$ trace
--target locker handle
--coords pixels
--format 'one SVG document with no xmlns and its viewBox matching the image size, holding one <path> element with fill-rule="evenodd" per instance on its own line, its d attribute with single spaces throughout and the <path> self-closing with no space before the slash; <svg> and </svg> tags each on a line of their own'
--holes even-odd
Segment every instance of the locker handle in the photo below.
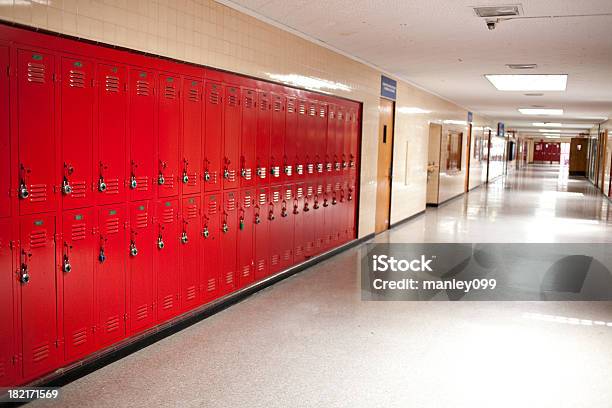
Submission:
<svg viewBox="0 0 612 408">
<path fill-rule="evenodd" d="M 164 248 L 165 244 L 163 238 L 163 237 L 160 233 L 157 240 L 157 246 L 159 250 L 162 250 Z"/>
<path fill-rule="evenodd" d="M 298 207 L 298 200 L 294 200 L 294 205 L 293 214 L 295 215 L 299 214 Z"/>
<path fill-rule="evenodd" d="M 281 217 L 283 217 L 283 218 L 288 216 L 287 209 L 287 205 L 285 200 L 283 200 L 282 203 L 281 213 Z"/>
<path fill-rule="evenodd" d="M 26 284 L 30 281 L 29 268 L 27 261 L 31 254 L 26 252 L 25 250 L 22 250 L 22 260 L 20 270 L 20 281 L 22 284 Z"/>
<path fill-rule="evenodd" d="M 65 195 L 70 195 L 72 192 L 72 186 L 70 185 L 68 180 L 66 176 L 65 175 L 62 184 L 62 193 Z"/>
<path fill-rule="evenodd" d="M 183 244 L 187 244 L 188 242 L 188 236 L 186 231 L 183 231 L 181 237 L 181 243 Z"/>
<path fill-rule="evenodd" d="M 325 207 L 325 208 L 329 206 L 327 198 L 325 198 L 323 202 L 323 207 Z"/>
<path fill-rule="evenodd" d="M 203 237 L 206 239 L 209 237 L 209 231 L 208 226 L 205 226 L 202 232 Z"/>
<path fill-rule="evenodd" d="M 308 204 L 307 200 L 306 202 L 305 200 L 303 211 L 306 212 L 310 211 Z"/>
<path fill-rule="evenodd" d="M 226 221 L 224 221 L 222 227 L 222 231 L 223 233 L 227 233 L 229 230 L 229 226 Z"/>
<path fill-rule="evenodd" d="M 138 255 L 138 250 L 135 241 L 131 241 L 130 246 L 130 254 L 133 258 L 134 257 Z"/>
<path fill-rule="evenodd" d="M 257 214 L 259 213 L 255 214 L 254 224 L 255 222 L 255 224 L 259 224 L 261 223 L 261 219 L 259 214 Z"/>
<path fill-rule="evenodd" d="M 337 204 L 337 200 L 335 196 L 332 198 L 332 205 L 336 205 Z"/>
<path fill-rule="evenodd" d="M 318 199 L 316 199 L 315 198 L 313 207 L 315 210 L 321 207 L 319 205 L 318 203 Z"/>
</svg>

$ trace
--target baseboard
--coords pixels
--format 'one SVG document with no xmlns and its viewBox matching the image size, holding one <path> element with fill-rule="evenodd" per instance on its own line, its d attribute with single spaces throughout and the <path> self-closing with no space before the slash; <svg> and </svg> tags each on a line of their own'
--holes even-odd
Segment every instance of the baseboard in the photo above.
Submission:
<svg viewBox="0 0 612 408">
<path fill-rule="evenodd" d="M 398 226 L 414 219 L 424 214 L 425 214 L 426 210 L 424 209 L 410 216 L 391 224 L 390 227 L 390 229 L 394 228 Z"/>
<path fill-rule="evenodd" d="M 200 307 L 187 312 L 167 322 L 161 324 L 135 336 L 131 337 L 93 354 L 78 362 L 58 370 L 24 386 L 53 387 L 61 387 L 161 340 L 217 313 L 276 283 L 315 265 L 336 255 L 373 238 L 376 234 L 372 233 L 362 237 L 348 242 L 339 247 L 332 249 L 285 270 L 264 279 Z M 0 403 L 2 403 L 2 396 L 0 396 Z"/>
<path fill-rule="evenodd" d="M 437 203 L 427 203 L 426 206 L 428 207 L 432 207 L 436 208 L 439 207 L 465 195 L 465 191 L 461 193 L 456 195 L 441 202 Z"/>
</svg>

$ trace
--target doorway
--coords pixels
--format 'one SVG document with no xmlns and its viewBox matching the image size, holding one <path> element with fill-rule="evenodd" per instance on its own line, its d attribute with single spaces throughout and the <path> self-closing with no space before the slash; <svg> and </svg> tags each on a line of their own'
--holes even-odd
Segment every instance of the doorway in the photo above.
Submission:
<svg viewBox="0 0 612 408">
<path fill-rule="evenodd" d="M 395 102 L 382 98 L 381 97 L 379 107 L 379 127 L 378 150 L 377 181 L 376 209 L 375 222 L 375 233 L 379 233 L 389 228 L 390 222 L 392 173 L 393 153 L 394 120 Z"/>
</svg>

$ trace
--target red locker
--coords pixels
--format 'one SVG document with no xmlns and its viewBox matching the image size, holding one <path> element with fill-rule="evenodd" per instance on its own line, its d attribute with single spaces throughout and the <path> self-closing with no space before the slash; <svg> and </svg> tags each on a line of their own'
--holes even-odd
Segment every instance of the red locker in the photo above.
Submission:
<svg viewBox="0 0 612 408">
<path fill-rule="evenodd" d="M 126 131 L 127 95 L 126 86 L 127 82 L 126 71 L 124 67 L 102 64 L 97 64 L 97 81 L 99 85 L 98 96 L 98 134 L 97 141 L 98 163 L 94 164 L 95 184 L 95 189 L 98 193 L 97 204 L 110 204 L 124 201 L 126 197 Z"/>
<path fill-rule="evenodd" d="M 350 108 L 344 106 L 343 125 L 343 173 L 345 177 L 349 175 L 351 156 L 351 113 Z"/>
<path fill-rule="evenodd" d="M 333 120 L 330 112 L 329 122 L 330 132 L 333 132 L 334 146 L 334 156 L 333 175 L 341 175 L 343 170 L 343 163 L 345 159 L 344 154 L 344 129 L 343 120 L 344 114 L 341 105 L 337 105 L 333 107 L 335 110 Z"/>
<path fill-rule="evenodd" d="M 95 215 L 92 207 L 64 212 L 62 221 L 63 241 L 60 265 L 63 287 L 63 320 L 65 361 L 73 361 L 88 354 L 95 349 L 94 290 L 94 249 L 96 245 L 94 233 Z"/>
<path fill-rule="evenodd" d="M 55 239 L 55 216 L 42 214 L 22 217 L 20 221 L 21 249 L 19 259 L 19 278 L 21 289 L 21 327 L 23 375 L 25 381 L 34 378 L 50 371 L 55 368 L 58 361 L 58 343 L 56 302 Z"/>
<path fill-rule="evenodd" d="M 238 176 L 240 161 L 241 121 L 240 97 L 240 88 L 233 86 L 225 86 L 223 145 L 224 156 L 223 163 L 223 189 L 237 188 L 240 183 Z"/>
<path fill-rule="evenodd" d="M 238 219 L 237 215 L 238 193 L 233 191 L 224 192 L 223 203 L 223 211 L 221 217 L 221 250 L 222 272 L 220 283 L 221 294 L 225 294 L 231 292 L 236 288 L 237 264 L 236 258 L 237 254 L 237 241 Z"/>
<path fill-rule="evenodd" d="M 269 200 L 269 190 L 265 187 L 261 187 L 257 189 L 257 194 L 255 204 L 255 245 L 254 254 L 255 280 L 259 280 L 267 276 L 269 271 L 269 258 L 270 244 L 269 239 L 270 223 L 274 217 L 274 213 Z"/>
<path fill-rule="evenodd" d="M 327 104 L 321 103 L 316 104 L 316 112 L 314 140 L 314 158 L 313 160 L 315 168 L 314 170 L 317 178 L 322 178 L 325 170 L 325 159 L 327 143 L 328 109 Z"/>
<path fill-rule="evenodd" d="M 156 247 L 157 303 L 157 319 L 160 323 L 178 314 L 181 308 L 179 295 L 180 291 L 179 248 L 182 229 L 179 225 L 179 207 L 178 200 L 161 200 L 157 202 L 156 209 L 157 234 Z"/>
<path fill-rule="evenodd" d="M 298 264 L 305 260 L 305 247 L 306 245 L 304 231 L 304 221 L 311 209 L 308 201 L 306 197 L 306 190 L 303 183 L 297 183 L 294 188 L 294 197 L 293 212 L 295 216 L 294 219 L 294 240 L 293 244 L 294 264 Z"/>
<path fill-rule="evenodd" d="M 181 181 L 183 194 L 200 193 L 201 180 L 199 176 L 200 166 L 202 159 L 203 127 L 203 117 L 202 82 L 195 79 L 185 78 L 183 85 L 185 90 L 183 99 L 182 124 L 183 129 L 182 136 L 182 166 Z"/>
<path fill-rule="evenodd" d="M 296 179 L 301 180 L 306 177 L 306 164 L 309 159 L 309 156 L 306 151 L 309 144 L 308 136 L 310 123 L 308 113 L 308 101 L 301 99 L 296 103 L 298 104 L 297 111 L 297 124 L 294 148 L 295 153 L 294 172 Z"/>
<path fill-rule="evenodd" d="M 158 164 L 155 159 L 157 157 L 156 150 L 156 134 L 155 115 L 156 107 L 155 84 L 155 76 L 153 72 L 130 67 L 129 76 L 129 94 L 130 98 L 129 109 L 130 137 L 130 178 L 128 184 L 131 191 L 131 200 L 151 199 L 154 195 L 154 185 L 157 179 Z"/>
<path fill-rule="evenodd" d="M 294 241 L 295 217 L 298 213 L 298 212 L 294 205 L 294 187 L 291 185 L 284 185 L 282 192 L 282 202 L 280 214 L 280 234 L 281 238 L 280 245 L 280 251 L 281 261 L 280 269 L 283 270 L 289 268 L 294 263 L 293 254 Z"/>
<path fill-rule="evenodd" d="M 128 320 L 131 333 L 135 333 L 152 326 L 155 322 L 155 293 L 154 286 L 155 282 L 153 266 L 157 248 L 155 232 L 152 222 L 152 210 L 148 201 L 130 203 L 130 226 L 129 247 L 125 249 L 129 254 L 128 266 L 130 287 L 129 294 L 130 307 Z"/>
<path fill-rule="evenodd" d="M 292 97 L 286 97 L 285 130 L 285 137 L 283 161 L 283 180 L 288 181 L 294 180 L 293 179 L 296 161 L 296 144 L 298 120 L 296 101 L 296 99 Z"/>
<path fill-rule="evenodd" d="M 312 205 L 311 206 L 312 210 L 305 221 L 306 239 L 306 245 L 305 252 L 307 257 L 308 257 L 318 254 L 318 242 L 319 242 L 317 233 L 321 230 L 320 226 L 318 225 L 323 217 L 323 186 L 315 182 L 308 183 L 307 192 L 307 199 L 311 200 Z"/>
<path fill-rule="evenodd" d="M 283 96 L 276 94 L 271 94 L 272 103 L 271 104 L 271 115 L 270 146 L 270 160 L 269 164 L 270 168 L 270 183 L 278 183 L 281 179 L 282 175 L 281 170 L 283 163 L 286 130 L 285 115 L 285 101 Z"/>
<path fill-rule="evenodd" d="M 247 189 L 240 192 L 240 207 L 238 215 L 238 250 L 237 254 L 238 262 L 238 277 L 237 282 L 238 288 L 244 287 L 253 282 L 254 276 L 254 247 L 255 225 L 255 195 L 252 189 Z"/>
<path fill-rule="evenodd" d="M 357 219 L 356 221 L 357 207 L 359 198 L 357 195 L 357 186 L 355 178 L 351 178 L 348 185 L 348 190 L 346 200 L 347 200 L 348 214 L 348 225 L 346 233 L 347 235 L 347 240 L 352 240 L 356 238 L 356 227 Z"/>
<path fill-rule="evenodd" d="M 355 107 L 351 110 L 350 133 L 350 151 L 348 160 L 349 164 L 350 174 L 351 177 L 356 177 L 358 156 L 360 145 L 359 147 L 360 142 L 359 133 L 360 135 L 359 126 L 359 112 Z"/>
<path fill-rule="evenodd" d="M 318 102 L 309 100 L 307 103 L 307 122 L 308 126 L 306 134 L 306 139 L 305 148 L 306 152 L 305 161 L 305 168 L 306 178 L 310 180 L 316 180 L 316 173 L 315 162 L 318 151 L 317 141 L 318 142 L 319 119 L 318 118 Z"/>
<path fill-rule="evenodd" d="M 339 208 L 338 210 L 341 216 L 339 221 L 340 223 L 338 230 L 338 245 L 342 244 L 346 242 L 352 238 L 350 234 L 351 227 L 352 221 L 352 202 L 348 200 L 349 188 L 349 182 L 346 180 L 342 180 L 338 201 L 339 203 Z"/>
<path fill-rule="evenodd" d="M 327 134 L 325 148 L 325 154 L 324 165 L 326 176 L 331 176 L 333 175 L 335 163 L 337 162 L 336 143 L 336 106 L 332 104 L 328 104 L 328 109 Z"/>
<path fill-rule="evenodd" d="M 321 241 L 321 249 L 331 248 L 334 242 L 333 236 L 338 226 L 338 222 L 337 217 L 341 215 L 335 212 L 335 207 L 334 200 L 335 196 L 334 185 L 334 179 L 328 176 L 323 184 L 323 203 L 322 205 L 323 209 L 322 213 L 323 219 L 320 223 L 316 224 L 320 229 L 317 234 Z"/>
<path fill-rule="evenodd" d="M 8 386 L 14 384 L 17 371 L 16 363 L 12 360 L 16 354 L 17 338 L 14 327 L 14 306 L 13 287 L 14 283 L 13 254 L 11 247 L 11 230 L 12 228 L 10 219 L 2 219 L 0 222 L 0 387 Z"/>
<path fill-rule="evenodd" d="M 345 107 L 341 105 L 337 105 L 336 122 L 336 135 L 338 151 L 338 155 L 340 166 L 339 174 L 343 174 L 348 165 L 347 159 L 346 142 L 347 138 L 350 137 L 346 134 L 345 123 Z"/>
<path fill-rule="evenodd" d="M 182 229 L 180 238 L 181 246 L 181 270 L 182 274 L 181 283 L 181 289 L 182 309 L 187 310 L 192 309 L 200 303 L 199 286 L 201 281 L 200 272 L 200 254 L 202 241 L 202 237 L 200 231 L 200 197 L 183 198 L 182 205 Z"/>
<path fill-rule="evenodd" d="M 180 95 L 181 89 L 181 78 L 173 75 L 164 74 L 160 74 L 158 90 L 160 88 L 159 99 L 158 130 L 158 138 L 157 183 L 159 197 L 171 197 L 178 195 L 179 159 L 179 144 L 181 129 Z"/>
<path fill-rule="evenodd" d="M 256 149 L 257 127 L 257 94 L 254 90 L 242 88 L 242 113 L 241 150 L 240 164 L 241 168 L 241 187 L 251 187 L 255 185 Z"/>
<path fill-rule="evenodd" d="M 286 216 L 286 211 L 282 213 L 283 203 L 283 187 L 278 185 L 276 186 L 271 186 L 269 192 L 270 196 L 269 213 L 269 219 L 270 223 L 269 230 L 269 274 L 273 274 L 281 270 L 281 241 L 284 239 L 283 234 L 282 221 Z"/>
<path fill-rule="evenodd" d="M 220 178 L 223 141 L 223 115 L 222 92 L 222 87 L 219 83 L 206 82 L 206 88 L 205 113 L 206 117 L 205 124 L 205 137 L 203 161 L 204 174 L 203 175 L 205 191 L 215 191 L 220 189 L 221 182 Z"/>
<path fill-rule="evenodd" d="M 54 126 L 54 63 L 53 56 L 35 51 L 18 50 L 17 118 L 18 156 L 18 171 L 20 207 L 20 214 L 28 214 L 46 211 L 54 209 L 57 199 L 55 194 L 56 156 L 56 150 Z"/>
<path fill-rule="evenodd" d="M 270 164 L 270 123 L 271 119 L 270 108 L 270 94 L 263 91 L 258 91 L 258 98 L 257 130 L 256 149 L 256 173 L 257 183 L 260 185 L 265 185 L 268 181 L 268 171 Z"/>
<path fill-rule="evenodd" d="M 325 214 L 331 204 L 331 196 L 327 192 L 327 184 L 323 182 L 323 179 L 316 182 L 315 199 L 319 208 L 315 210 L 315 216 L 314 220 L 315 224 L 315 230 L 314 253 L 317 254 L 321 253 L 325 247 Z"/>
<path fill-rule="evenodd" d="M 94 64 L 88 60 L 63 57 L 61 61 L 61 135 L 62 165 L 61 190 L 64 209 L 84 207 L 93 204 L 92 181 L 93 157 L 94 87 Z"/>
<path fill-rule="evenodd" d="M 11 162 L 9 116 L 9 75 L 0 75 L 0 217 L 10 216 L 11 212 L 11 203 L 10 196 L 11 184 Z M 8 72 L 9 62 L 9 57 L 8 48 L 0 46 L 0 69 L 3 72 Z M 0 384 L 3 383 L 0 376 Z"/>
<path fill-rule="evenodd" d="M 97 335 L 99 347 L 107 346 L 123 338 L 126 333 L 126 271 L 125 267 L 128 254 L 126 250 L 128 246 L 126 240 L 127 209 L 125 204 L 116 204 L 98 208 L 98 226 L 99 233 L 97 247 L 94 254 L 97 267 L 96 271 Z"/>
<path fill-rule="evenodd" d="M 219 297 L 219 286 L 221 266 L 220 228 L 221 228 L 220 220 L 221 206 L 219 193 L 204 195 L 202 223 L 202 234 L 204 241 L 202 248 L 202 258 L 203 286 L 201 290 L 204 301 L 209 301 Z"/>
</svg>

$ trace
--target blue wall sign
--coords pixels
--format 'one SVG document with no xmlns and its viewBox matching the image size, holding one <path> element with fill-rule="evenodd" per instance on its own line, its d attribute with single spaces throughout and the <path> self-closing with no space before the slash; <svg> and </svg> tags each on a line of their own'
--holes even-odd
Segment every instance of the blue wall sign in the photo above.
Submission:
<svg viewBox="0 0 612 408">
<path fill-rule="evenodd" d="M 468 111 L 467 116 L 467 120 L 468 124 L 471 123 L 472 123 L 473 119 L 473 113 L 470 111 Z"/>
<path fill-rule="evenodd" d="M 503 122 L 498 122 L 497 135 L 500 136 L 504 137 L 505 135 L 505 126 Z"/>
<path fill-rule="evenodd" d="M 397 92 L 397 82 L 394 80 L 383 75 L 381 77 L 381 96 L 395 101 Z"/>
</svg>

